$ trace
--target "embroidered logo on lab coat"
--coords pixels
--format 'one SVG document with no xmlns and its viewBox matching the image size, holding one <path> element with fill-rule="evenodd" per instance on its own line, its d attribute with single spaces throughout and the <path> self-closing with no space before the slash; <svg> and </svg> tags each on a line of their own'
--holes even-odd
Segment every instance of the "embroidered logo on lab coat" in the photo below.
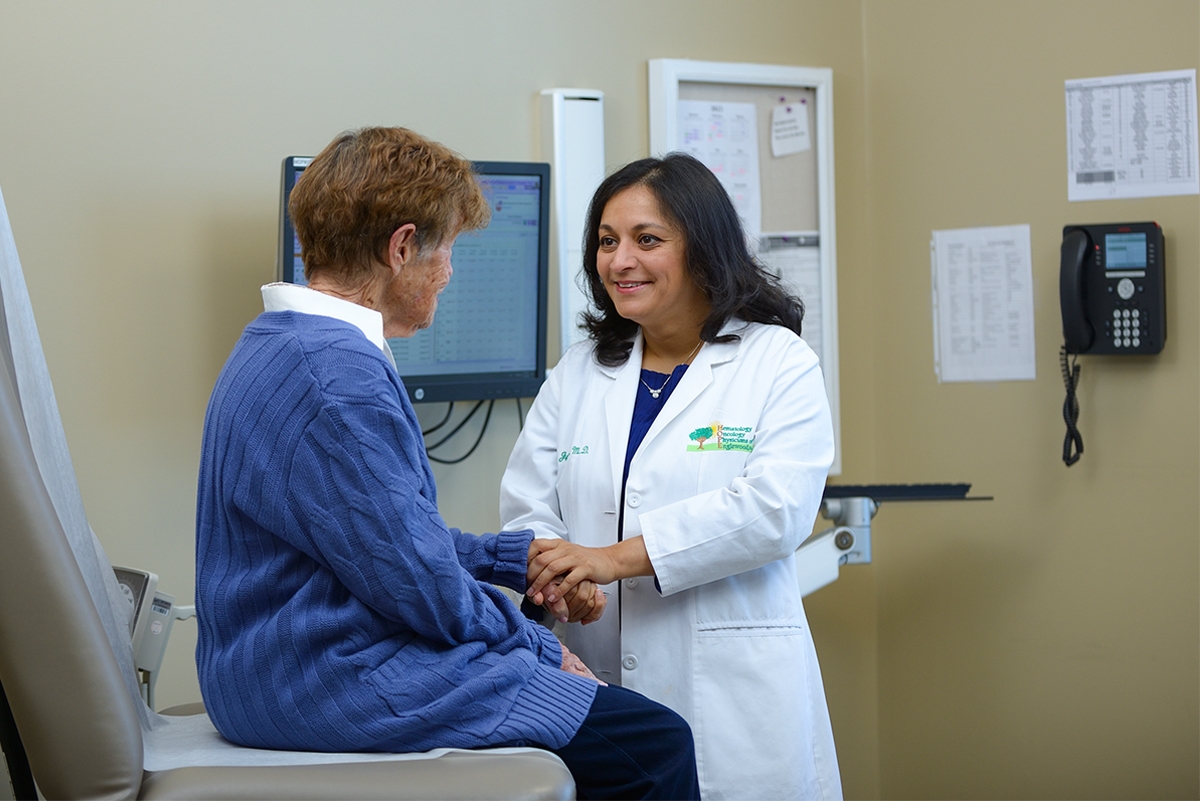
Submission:
<svg viewBox="0 0 1200 801">
<path fill-rule="evenodd" d="M 588 444 L 583 446 L 572 446 L 569 452 L 565 450 L 560 452 L 558 459 L 559 463 L 566 462 L 572 455 L 585 455 L 589 453 L 589 448 Z"/>
<path fill-rule="evenodd" d="M 689 434 L 689 439 L 693 442 L 686 447 L 686 452 L 730 451 L 751 452 L 753 448 L 754 432 L 753 428 L 748 426 L 728 426 L 718 421 L 713 422 L 696 429 Z"/>
</svg>

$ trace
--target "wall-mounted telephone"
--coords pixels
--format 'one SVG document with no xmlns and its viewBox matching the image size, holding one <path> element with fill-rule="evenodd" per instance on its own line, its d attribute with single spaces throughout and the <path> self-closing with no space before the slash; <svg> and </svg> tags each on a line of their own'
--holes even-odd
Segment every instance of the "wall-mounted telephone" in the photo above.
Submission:
<svg viewBox="0 0 1200 801">
<path fill-rule="evenodd" d="M 1064 227 L 1061 249 L 1060 298 L 1064 344 L 1060 354 L 1067 395 L 1063 411 L 1067 432 L 1063 454 L 1064 462 L 1069 466 L 1077 461 L 1083 450 L 1082 438 L 1076 427 L 1079 409 L 1074 390 L 1078 384 L 1079 366 L 1072 361 L 1068 364 L 1068 354 L 1141 355 L 1157 354 L 1163 349 L 1166 337 L 1164 239 L 1161 227 L 1153 222 L 1092 225 L 1070 225 Z"/>
<path fill-rule="evenodd" d="M 1074 354 L 1144 355 L 1162 351 L 1166 336 L 1164 276 L 1164 240 L 1162 230 L 1155 222 L 1064 227 L 1061 258 L 1060 298 L 1064 339 L 1067 352 Z"/>
</svg>

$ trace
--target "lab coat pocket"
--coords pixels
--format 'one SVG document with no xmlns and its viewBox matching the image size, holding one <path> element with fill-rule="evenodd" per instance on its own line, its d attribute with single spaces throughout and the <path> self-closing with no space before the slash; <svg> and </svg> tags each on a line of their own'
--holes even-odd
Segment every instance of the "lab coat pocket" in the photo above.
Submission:
<svg viewBox="0 0 1200 801">
<path fill-rule="evenodd" d="M 819 787 L 811 786 L 814 777 L 811 719 L 808 709 L 804 629 L 794 625 L 705 628 L 697 632 L 694 660 L 694 728 L 699 770 L 706 801 L 719 798 L 787 799 L 820 797 Z"/>
<path fill-rule="evenodd" d="M 748 456 L 753 448 L 753 428 L 748 426 L 728 426 L 719 420 L 730 417 L 718 409 L 714 420 L 691 432 L 688 437 L 693 440 L 687 448 L 687 457 L 698 462 L 699 490 L 704 491 L 727 487 L 744 472 Z"/>
<path fill-rule="evenodd" d="M 705 491 L 729 487 L 733 481 L 744 473 L 748 454 L 726 451 L 719 452 L 705 453 L 698 456 L 700 462 L 698 480 L 700 490 Z"/>
</svg>

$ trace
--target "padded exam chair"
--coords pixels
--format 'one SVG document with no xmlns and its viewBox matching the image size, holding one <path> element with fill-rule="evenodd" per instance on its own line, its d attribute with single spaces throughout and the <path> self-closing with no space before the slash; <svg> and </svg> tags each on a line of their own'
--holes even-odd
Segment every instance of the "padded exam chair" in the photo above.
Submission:
<svg viewBox="0 0 1200 801">
<path fill-rule="evenodd" d="M 205 713 L 170 717 L 153 713 L 144 703 L 136 679 L 126 611 L 112 568 L 86 521 L 4 205 L 0 195 L 0 719 L 0 739 L 18 799 L 43 798 L 306 799 L 573 799 L 573 778 L 557 756 L 539 749 L 440 750 L 423 754 L 322 754 L 252 749 L 233 746 L 218 735 Z"/>
</svg>

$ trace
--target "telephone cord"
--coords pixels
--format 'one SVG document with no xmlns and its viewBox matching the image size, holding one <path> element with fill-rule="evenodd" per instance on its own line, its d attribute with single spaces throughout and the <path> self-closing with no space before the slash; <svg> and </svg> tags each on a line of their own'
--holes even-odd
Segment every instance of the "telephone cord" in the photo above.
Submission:
<svg viewBox="0 0 1200 801">
<path fill-rule="evenodd" d="M 1065 344 L 1060 350 L 1060 363 L 1066 391 L 1066 395 L 1063 406 L 1063 416 L 1067 428 L 1063 448 L 1063 461 L 1068 467 L 1079 461 L 1084 449 L 1082 436 L 1077 427 L 1080 408 L 1076 393 L 1080 371 L 1076 356 L 1072 354 L 1069 362 Z"/>
</svg>

